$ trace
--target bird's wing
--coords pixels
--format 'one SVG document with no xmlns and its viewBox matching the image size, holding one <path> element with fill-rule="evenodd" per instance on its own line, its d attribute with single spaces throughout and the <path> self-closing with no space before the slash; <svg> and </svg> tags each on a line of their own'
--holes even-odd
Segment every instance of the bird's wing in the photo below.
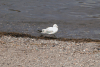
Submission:
<svg viewBox="0 0 100 67">
<path fill-rule="evenodd" d="M 53 27 L 48 27 L 47 29 L 46 27 L 46 32 L 49 34 L 53 32 Z"/>
<path fill-rule="evenodd" d="M 46 30 L 51 31 L 53 30 L 53 27 L 50 27 L 46 28 Z"/>
<path fill-rule="evenodd" d="M 51 27 L 49 27 L 45 29 L 42 29 L 42 33 L 46 33 L 49 34 L 53 32 L 53 28 Z"/>
</svg>

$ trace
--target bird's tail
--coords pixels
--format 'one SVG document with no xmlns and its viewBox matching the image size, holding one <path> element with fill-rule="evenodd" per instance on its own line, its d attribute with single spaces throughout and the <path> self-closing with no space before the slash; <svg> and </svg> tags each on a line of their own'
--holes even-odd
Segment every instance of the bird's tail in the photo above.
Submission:
<svg viewBox="0 0 100 67">
<path fill-rule="evenodd" d="M 42 30 L 38 30 L 38 32 L 42 32 Z"/>
</svg>

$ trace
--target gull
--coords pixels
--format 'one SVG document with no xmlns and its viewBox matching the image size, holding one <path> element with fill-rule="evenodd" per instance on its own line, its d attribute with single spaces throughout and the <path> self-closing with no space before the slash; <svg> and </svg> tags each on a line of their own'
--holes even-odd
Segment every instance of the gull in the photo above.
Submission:
<svg viewBox="0 0 100 67">
<path fill-rule="evenodd" d="M 47 27 L 46 29 L 42 29 L 42 30 L 43 31 L 37 30 L 43 34 L 55 34 L 58 30 L 58 28 L 57 24 L 54 24 L 53 27 Z M 54 36 L 55 36 L 56 35 L 54 35 Z"/>
</svg>

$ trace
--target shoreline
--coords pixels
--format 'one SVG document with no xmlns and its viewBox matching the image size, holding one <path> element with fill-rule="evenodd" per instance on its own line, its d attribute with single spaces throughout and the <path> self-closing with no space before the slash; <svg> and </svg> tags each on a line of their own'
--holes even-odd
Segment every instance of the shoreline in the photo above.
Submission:
<svg viewBox="0 0 100 67">
<path fill-rule="evenodd" d="M 75 38 L 70 39 L 64 38 L 60 38 L 48 37 L 44 36 L 46 37 L 42 37 L 38 36 L 40 37 L 36 36 L 33 36 L 29 34 L 18 33 L 14 32 L 0 32 L 0 38 L 2 36 L 6 36 L 19 37 L 25 37 L 32 38 L 41 39 L 50 40 L 54 39 L 52 40 L 62 41 L 66 41 L 79 42 L 100 42 L 100 40 L 88 39 L 82 39 L 84 38 L 80 39 L 73 39 Z"/>
</svg>

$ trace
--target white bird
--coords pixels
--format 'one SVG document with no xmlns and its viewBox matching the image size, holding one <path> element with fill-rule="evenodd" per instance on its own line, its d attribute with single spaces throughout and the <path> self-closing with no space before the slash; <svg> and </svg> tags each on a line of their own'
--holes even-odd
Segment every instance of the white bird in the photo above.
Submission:
<svg viewBox="0 0 100 67">
<path fill-rule="evenodd" d="M 43 34 L 54 34 L 58 31 L 58 27 L 57 24 L 54 24 L 53 27 L 47 27 L 46 29 L 42 29 L 42 31 L 38 30 L 39 31 Z"/>
</svg>

